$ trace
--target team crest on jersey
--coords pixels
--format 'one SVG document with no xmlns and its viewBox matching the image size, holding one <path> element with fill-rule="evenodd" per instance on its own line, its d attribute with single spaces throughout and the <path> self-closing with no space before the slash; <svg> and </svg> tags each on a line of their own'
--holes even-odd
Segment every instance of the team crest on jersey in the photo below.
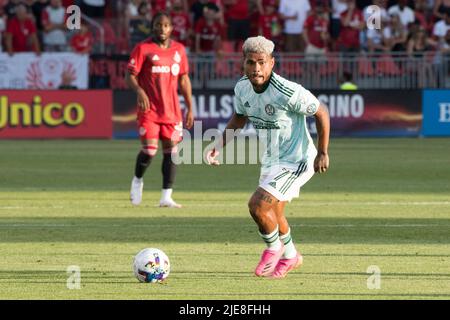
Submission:
<svg viewBox="0 0 450 320">
<path fill-rule="evenodd" d="M 130 62 L 131 65 L 135 65 L 136 62 L 135 59 L 131 59 Z"/>
<path fill-rule="evenodd" d="M 177 50 L 173 58 L 175 62 L 180 63 L 181 61 L 181 57 L 179 53 L 178 52 Z"/>
<path fill-rule="evenodd" d="M 265 106 L 265 111 L 267 115 L 271 116 L 275 114 L 275 107 L 269 104 Z"/>
<path fill-rule="evenodd" d="M 173 76 L 177 76 L 178 75 L 180 71 L 180 67 L 179 64 L 176 63 L 172 65 L 171 70 Z"/>
<path fill-rule="evenodd" d="M 310 115 L 314 114 L 317 110 L 317 108 L 315 104 L 312 104 L 308 106 L 306 110 L 307 114 L 311 114 Z"/>
</svg>

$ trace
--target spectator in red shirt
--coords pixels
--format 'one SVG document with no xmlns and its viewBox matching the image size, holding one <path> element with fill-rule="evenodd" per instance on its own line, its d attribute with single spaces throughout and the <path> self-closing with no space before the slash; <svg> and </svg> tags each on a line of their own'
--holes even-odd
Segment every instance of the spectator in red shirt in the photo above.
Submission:
<svg viewBox="0 0 450 320">
<path fill-rule="evenodd" d="M 356 52 L 360 50 L 360 31 L 364 29 L 364 19 L 362 13 L 356 6 L 356 0 L 347 0 L 347 10 L 341 14 L 341 29 L 340 34 L 339 45 L 340 51 L 347 52 Z"/>
<path fill-rule="evenodd" d="M 75 0 L 63 0 L 62 2 L 63 6 L 67 8 L 68 7 L 72 5 L 74 5 Z"/>
<path fill-rule="evenodd" d="M 22 4 L 20 4 L 15 7 L 16 17 L 8 20 L 7 27 L 5 37 L 6 51 L 11 55 L 18 52 L 26 52 L 33 51 L 40 55 L 41 51 L 36 31 L 36 27 L 33 21 L 29 17 L 26 6 Z"/>
<path fill-rule="evenodd" d="M 191 27 L 189 15 L 184 10 L 184 5 L 182 0 L 173 0 L 172 10 L 170 13 L 172 20 L 173 25 L 172 38 L 177 41 L 181 43 L 186 47 L 190 46 L 189 45 L 189 41 L 191 34 Z"/>
<path fill-rule="evenodd" d="M 198 20 L 195 26 L 195 51 L 207 62 L 201 65 L 198 71 L 200 77 L 206 81 L 208 80 L 213 72 L 212 66 L 215 58 L 221 58 L 222 56 L 220 49 L 221 33 L 221 26 L 217 17 L 217 6 L 210 2 L 204 9 L 203 17 Z"/>
<path fill-rule="evenodd" d="M 316 1 L 313 13 L 306 19 L 304 27 L 305 31 L 303 34 L 307 46 L 305 53 L 308 54 L 320 55 L 324 55 L 326 51 L 328 42 L 330 38 L 329 31 L 329 20 L 327 14 L 326 9 L 323 3 Z"/>
<path fill-rule="evenodd" d="M 250 31 L 250 19 L 249 4 L 249 0 L 224 0 L 225 12 L 225 18 L 227 22 L 228 26 L 228 40 L 233 43 L 233 47 L 235 51 L 240 51 L 237 47 L 239 41 L 245 41 L 249 37 Z"/>
<path fill-rule="evenodd" d="M 79 31 L 71 38 L 70 43 L 73 52 L 81 54 L 88 54 L 91 52 L 93 44 L 93 37 L 88 28 L 85 24 L 82 24 Z"/>
<path fill-rule="evenodd" d="M 166 0 L 150 0 L 148 1 L 151 7 L 152 13 L 155 14 L 158 12 L 162 11 L 166 11 L 168 9 L 167 6 L 168 1 Z"/>
<path fill-rule="evenodd" d="M 217 13 L 215 5 L 207 5 L 204 9 L 204 17 L 199 19 L 195 26 L 195 52 L 200 53 L 211 53 L 218 52 L 220 48 L 220 41 L 221 27 L 219 23 L 216 18 L 216 13 Z"/>
<path fill-rule="evenodd" d="M 415 3 L 414 7 L 415 23 L 414 22 L 415 26 L 414 25 L 415 30 L 411 30 L 411 32 L 415 32 L 419 31 L 420 27 L 424 28 L 427 32 L 431 31 L 431 24 L 428 22 L 431 21 L 431 20 L 427 13 L 427 5 L 425 0 L 416 0 Z"/>
<path fill-rule="evenodd" d="M 149 5 L 150 4 L 153 15 L 159 12 L 164 11 L 169 11 L 174 7 L 175 3 L 178 0 L 148 0 Z M 179 0 L 181 1 L 182 11 L 187 12 L 188 12 L 189 8 L 188 7 L 188 1 L 186 0 Z"/>
<path fill-rule="evenodd" d="M 273 41 L 276 45 L 280 43 L 281 39 L 282 29 L 282 22 L 281 18 L 276 9 L 277 5 L 276 0 L 263 0 L 263 13 L 259 17 L 258 24 L 259 34 L 264 36 L 264 37 Z"/>
<path fill-rule="evenodd" d="M 220 21 L 221 25 L 224 25 L 223 7 L 222 6 L 220 2 L 221 1 L 215 0 L 217 1 L 211 0 L 197 0 L 192 3 L 192 4 L 190 8 L 190 14 L 192 23 L 195 27 L 195 25 L 199 19 L 203 17 L 204 8 L 208 5 L 211 6 L 215 6 L 215 7 L 217 11 L 216 16 L 219 21 Z"/>
</svg>

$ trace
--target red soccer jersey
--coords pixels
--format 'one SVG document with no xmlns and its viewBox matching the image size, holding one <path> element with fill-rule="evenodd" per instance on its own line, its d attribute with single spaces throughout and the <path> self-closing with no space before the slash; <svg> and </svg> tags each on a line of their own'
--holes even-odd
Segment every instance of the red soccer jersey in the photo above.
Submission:
<svg viewBox="0 0 450 320">
<path fill-rule="evenodd" d="M 167 8 L 167 0 L 150 0 L 149 3 L 150 3 L 154 14 L 158 13 L 156 12 L 165 11 Z"/>
<path fill-rule="evenodd" d="M 228 19 L 239 20 L 247 19 L 249 16 L 249 1 L 247 0 L 236 0 L 235 3 L 226 8 L 225 13 L 225 14 Z"/>
<path fill-rule="evenodd" d="M 344 27 L 341 22 L 340 38 L 339 40 L 342 45 L 347 48 L 359 48 L 360 44 L 359 35 L 360 31 L 350 26 Z M 360 10 L 355 9 L 351 18 L 350 24 L 355 25 L 361 23 L 364 19 L 362 14 Z M 347 10 L 341 14 L 341 21 L 347 14 Z"/>
<path fill-rule="evenodd" d="M 90 33 L 86 33 L 84 34 L 76 34 L 71 38 L 70 43 L 71 46 L 74 51 L 75 52 L 80 53 L 84 52 L 89 53 L 91 50 L 93 43 L 93 38 L 91 34 Z"/>
<path fill-rule="evenodd" d="M 24 20 L 26 21 L 20 22 L 17 18 L 13 18 L 7 22 L 7 27 L 6 32 L 12 34 L 12 44 L 14 52 L 24 52 L 29 51 L 36 50 L 36 48 L 31 48 L 31 42 L 29 37 L 36 32 L 36 28 L 34 22 L 30 19 Z"/>
<path fill-rule="evenodd" d="M 139 84 L 145 91 L 150 101 L 150 109 L 144 112 L 139 110 L 138 116 L 142 116 L 151 121 L 158 123 L 177 123 L 182 121 L 182 118 L 177 91 L 178 87 L 178 79 L 180 75 L 187 74 L 189 70 L 188 62 L 184 46 L 177 41 L 171 40 L 170 47 L 165 49 L 160 47 L 150 39 L 140 43 L 136 46 L 131 54 L 128 66 L 128 71 L 133 75 L 137 76 Z"/>
<path fill-rule="evenodd" d="M 172 38 L 183 44 L 185 46 L 187 45 L 188 35 L 188 30 L 191 28 L 188 14 L 184 12 L 171 12 L 172 23 L 173 25 Z"/>
<path fill-rule="evenodd" d="M 327 19 L 314 14 L 309 16 L 305 22 L 305 27 L 307 31 L 308 38 L 311 44 L 318 48 L 325 48 L 325 43 L 321 35 L 323 32 L 327 32 L 329 23 Z"/>
<path fill-rule="evenodd" d="M 281 20 L 278 14 L 276 13 L 272 13 L 274 14 L 263 14 L 259 16 L 258 26 L 262 29 L 262 34 L 265 38 L 269 39 L 273 39 L 277 37 L 281 34 Z"/>
<path fill-rule="evenodd" d="M 210 25 L 207 23 L 206 19 L 202 17 L 197 22 L 195 26 L 195 33 L 200 36 L 200 48 L 201 52 L 212 52 L 216 49 L 214 46 L 216 39 L 220 37 L 221 33 L 221 28 L 219 23 L 215 22 Z"/>
</svg>

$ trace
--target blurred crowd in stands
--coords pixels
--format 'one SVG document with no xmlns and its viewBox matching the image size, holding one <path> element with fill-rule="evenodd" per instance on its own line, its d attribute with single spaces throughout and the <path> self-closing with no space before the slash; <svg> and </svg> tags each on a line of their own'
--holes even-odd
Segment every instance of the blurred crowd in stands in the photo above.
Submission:
<svg viewBox="0 0 450 320">
<path fill-rule="evenodd" d="M 238 52 L 242 43 L 247 37 L 259 34 L 271 39 L 276 43 L 278 51 L 322 55 L 332 52 L 354 53 L 359 52 L 402 52 L 414 56 L 429 52 L 450 53 L 450 0 L 274 0 L 59 0 L 0 0 L 0 51 L 10 53 L 33 51 L 37 53 L 69 51 L 80 53 L 96 53 L 101 39 L 99 29 L 103 30 L 104 49 L 107 54 L 128 54 L 136 44 L 150 36 L 152 15 L 163 9 L 171 14 L 174 26 L 173 38 L 185 44 L 190 52 L 220 55 L 229 52 Z M 66 26 L 66 7 L 78 4 L 84 17 L 80 30 L 69 30 Z M 380 9 L 375 11 L 373 5 Z"/>
</svg>

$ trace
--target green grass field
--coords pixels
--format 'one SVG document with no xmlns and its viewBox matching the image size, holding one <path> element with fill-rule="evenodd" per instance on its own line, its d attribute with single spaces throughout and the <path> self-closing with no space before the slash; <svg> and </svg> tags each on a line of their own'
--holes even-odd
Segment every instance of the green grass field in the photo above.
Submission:
<svg viewBox="0 0 450 320">
<path fill-rule="evenodd" d="M 184 165 L 179 167 L 175 199 L 184 205 L 182 210 L 157 208 L 161 181 L 159 156 L 153 163 L 146 176 L 143 206 L 135 208 L 129 204 L 129 188 L 135 156 L 139 146 L 137 141 L 0 141 L 0 299 L 338 299 L 450 299 L 450 139 L 334 139 L 330 148 L 331 170 L 325 175 L 316 175 L 304 188 L 300 197 L 287 206 L 287 216 L 291 224 L 295 242 L 304 256 L 304 266 L 281 281 L 254 277 L 253 270 L 264 246 L 247 211 L 247 201 L 258 182 L 258 166 L 228 165 L 213 167 L 202 165 Z M 147 247 L 162 248 L 171 258 L 172 271 L 166 284 L 139 284 L 132 274 L 132 258 L 140 250 Z M 81 290 L 69 290 L 66 285 L 68 277 L 67 266 L 78 265 L 81 270 Z M 381 289 L 369 289 L 367 268 L 374 265 L 381 269 Z"/>
</svg>

